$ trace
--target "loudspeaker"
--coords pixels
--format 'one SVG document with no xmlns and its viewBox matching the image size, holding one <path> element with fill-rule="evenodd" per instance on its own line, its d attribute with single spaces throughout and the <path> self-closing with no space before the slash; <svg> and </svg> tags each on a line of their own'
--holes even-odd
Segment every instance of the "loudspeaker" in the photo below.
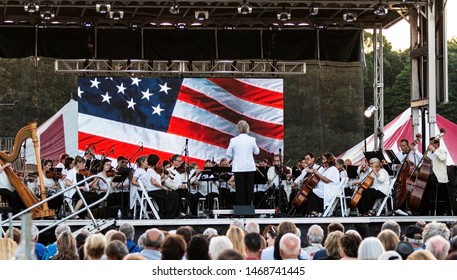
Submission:
<svg viewBox="0 0 457 280">
<path fill-rule="evenodd" d="M 233 216 L 238 217 L 254 217 L 255 215 L 255 209 L 254 205 L 233 205 Z"/>
</svg>

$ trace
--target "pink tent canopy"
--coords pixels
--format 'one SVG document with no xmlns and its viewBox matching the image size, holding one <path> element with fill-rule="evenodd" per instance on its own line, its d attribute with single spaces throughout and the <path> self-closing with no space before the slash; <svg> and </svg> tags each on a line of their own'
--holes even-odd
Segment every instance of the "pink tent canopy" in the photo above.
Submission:
<svg viewBox="0 0 457 280">
<path fill-rule="evenodd" d="M 399 141 L 402 139 L 408 139 L 411 143 L 413 136 L 411 121 L 411 109 L 409 108 L 398 116 L 384 127 L 384 150 L 392 150 L 395 152 L 399 152 Z M 438 133 L 440 128 L 445 128 L 446 133 L 441 142 L 441 147 L 448 151 L 447 165 L 454 165 L 457 161 L 457 124 L 454 123 L 437 114 L 437 122 L 435 125 L 435 132 Z M 347 159 L 351 159 L 354 164 L 359 164 L 364 157 L 363 153 L 365 149 L 365 140 L 366 142 L 366 150 L 371 152 L 374 148 L 374 136 L 373 134 L 339 156 L 338 158 Z M 425 139 L 429 139 L 428 129 L 426 129 L 427 133 Z M 419 126 L 419 132 L 422 131 L 420 124 Z M 419 149 L 421 152 L 421 145 L 419 145 Z M 387 160 L 389 158 L 385 156 Z"/>
</svg>

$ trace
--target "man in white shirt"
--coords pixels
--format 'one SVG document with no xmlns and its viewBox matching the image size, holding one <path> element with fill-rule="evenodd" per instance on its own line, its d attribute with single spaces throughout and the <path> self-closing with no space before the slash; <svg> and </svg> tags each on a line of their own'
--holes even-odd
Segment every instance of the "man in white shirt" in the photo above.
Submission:
<svg viewBox="0 0 457 280">
<path fill-rule="evenodd" d="M 412 163 L 417 166 L 420 162 L 422 158 L 422 154 L 416 149 L 416 145 L 414 145 L 411 150 L 411 148 L 407 139 L 401 139 L 400 142 L 400 151 L 396 153 L 396 156 L 402 164 L 404 162 L 406 157 L 408 157 L 408 160 Z M 394 164 L 391 168 L 395 171 L 399 171 L 401 167 L 401 164 Z"/>
<path fill-rule="evenodd" d="M 256 170 L 256 167 L 253 155 L 257 155 L 260 151 L 255 138 L 247 135 L 249 132 L 249 126 L 247 122 L 241 119 L 236 126 L 240 134 L 237 136 L 231 139 L 226 154 L 232 161 L 232 172 L 234 172 L 236 193 L 236 204 L 241 205 L 250 205 L 253 199 L 254 183 L 254 174 Z"/>
</svg>

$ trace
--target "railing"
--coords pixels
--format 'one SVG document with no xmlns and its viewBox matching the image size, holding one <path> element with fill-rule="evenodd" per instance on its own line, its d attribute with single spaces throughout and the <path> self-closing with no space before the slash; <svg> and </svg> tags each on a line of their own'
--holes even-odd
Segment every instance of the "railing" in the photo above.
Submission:
<svg viewBox="0 0 457 280">
<path fill-rule="evenodd" d="M 9 220 L 2 222 L 0 220 L 0 231 L 4 232 L 3 231 L 3 226 L 10 221 L 19 217 L 24 214 L 29 212 L 35 208 L 57 197 L 62 195 L 67 192 L 75 188 L 79 196 L 83 203 L 84 207 L 72 213 L 64 218 L 57 221 L 55 223 L 48 226 L 39 231 L 39 233 L 45 232 L 51 228 L 56 226 L 72 218 L 85 211 L 87 211 L 94 225 L 97 225 L 97 222 L 90 209 L 95 206 L 106 200 L 109 194 L 109 189 L 103 197 L 89 205 L 87 203 L 81 191 L 78 187 L 79 186 L 84 183 L 95 178 L 101 179 L 106 185 L 110 185 L 108 181 L 103 177 L 99 175 L 93 175 L 71 186 L 64 189 L 32 206 L 20 212 L 13 216 Z"/>
</svg>

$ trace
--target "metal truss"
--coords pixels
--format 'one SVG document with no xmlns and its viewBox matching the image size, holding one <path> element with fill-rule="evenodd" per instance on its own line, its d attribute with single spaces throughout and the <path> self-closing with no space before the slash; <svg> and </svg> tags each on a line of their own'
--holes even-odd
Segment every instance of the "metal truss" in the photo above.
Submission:
<svg viewBox="0 0 457 280">
<path fill-rule="evenodd" d="M 287 61 L 265 60 L 219 60 L 197 61 L 174 60 L 166 61 L 144 60 L 116 60 L 94 59 L 57 59 L 55 62 L 55 71 L 58 73 L 66 73 L 90 75 L 143 75 L 167 77 L 204 77 L 208 76 L 227 77 L 239 76 L 248 77 L 278 77 L 288 75 L 302 75 L 306 74 L 306 63 L 303 61 Z"/>
<path fill-rule="evenodd" d="M 375 24 L 373 31 L 373 85 L 374 101 L 374 105 L 376 109 L 374 114 L 374 150 L 383 150 L 384 124 L 384 97 L 383 66 L 383 45 L 382 24 Z"/>
</svg>

